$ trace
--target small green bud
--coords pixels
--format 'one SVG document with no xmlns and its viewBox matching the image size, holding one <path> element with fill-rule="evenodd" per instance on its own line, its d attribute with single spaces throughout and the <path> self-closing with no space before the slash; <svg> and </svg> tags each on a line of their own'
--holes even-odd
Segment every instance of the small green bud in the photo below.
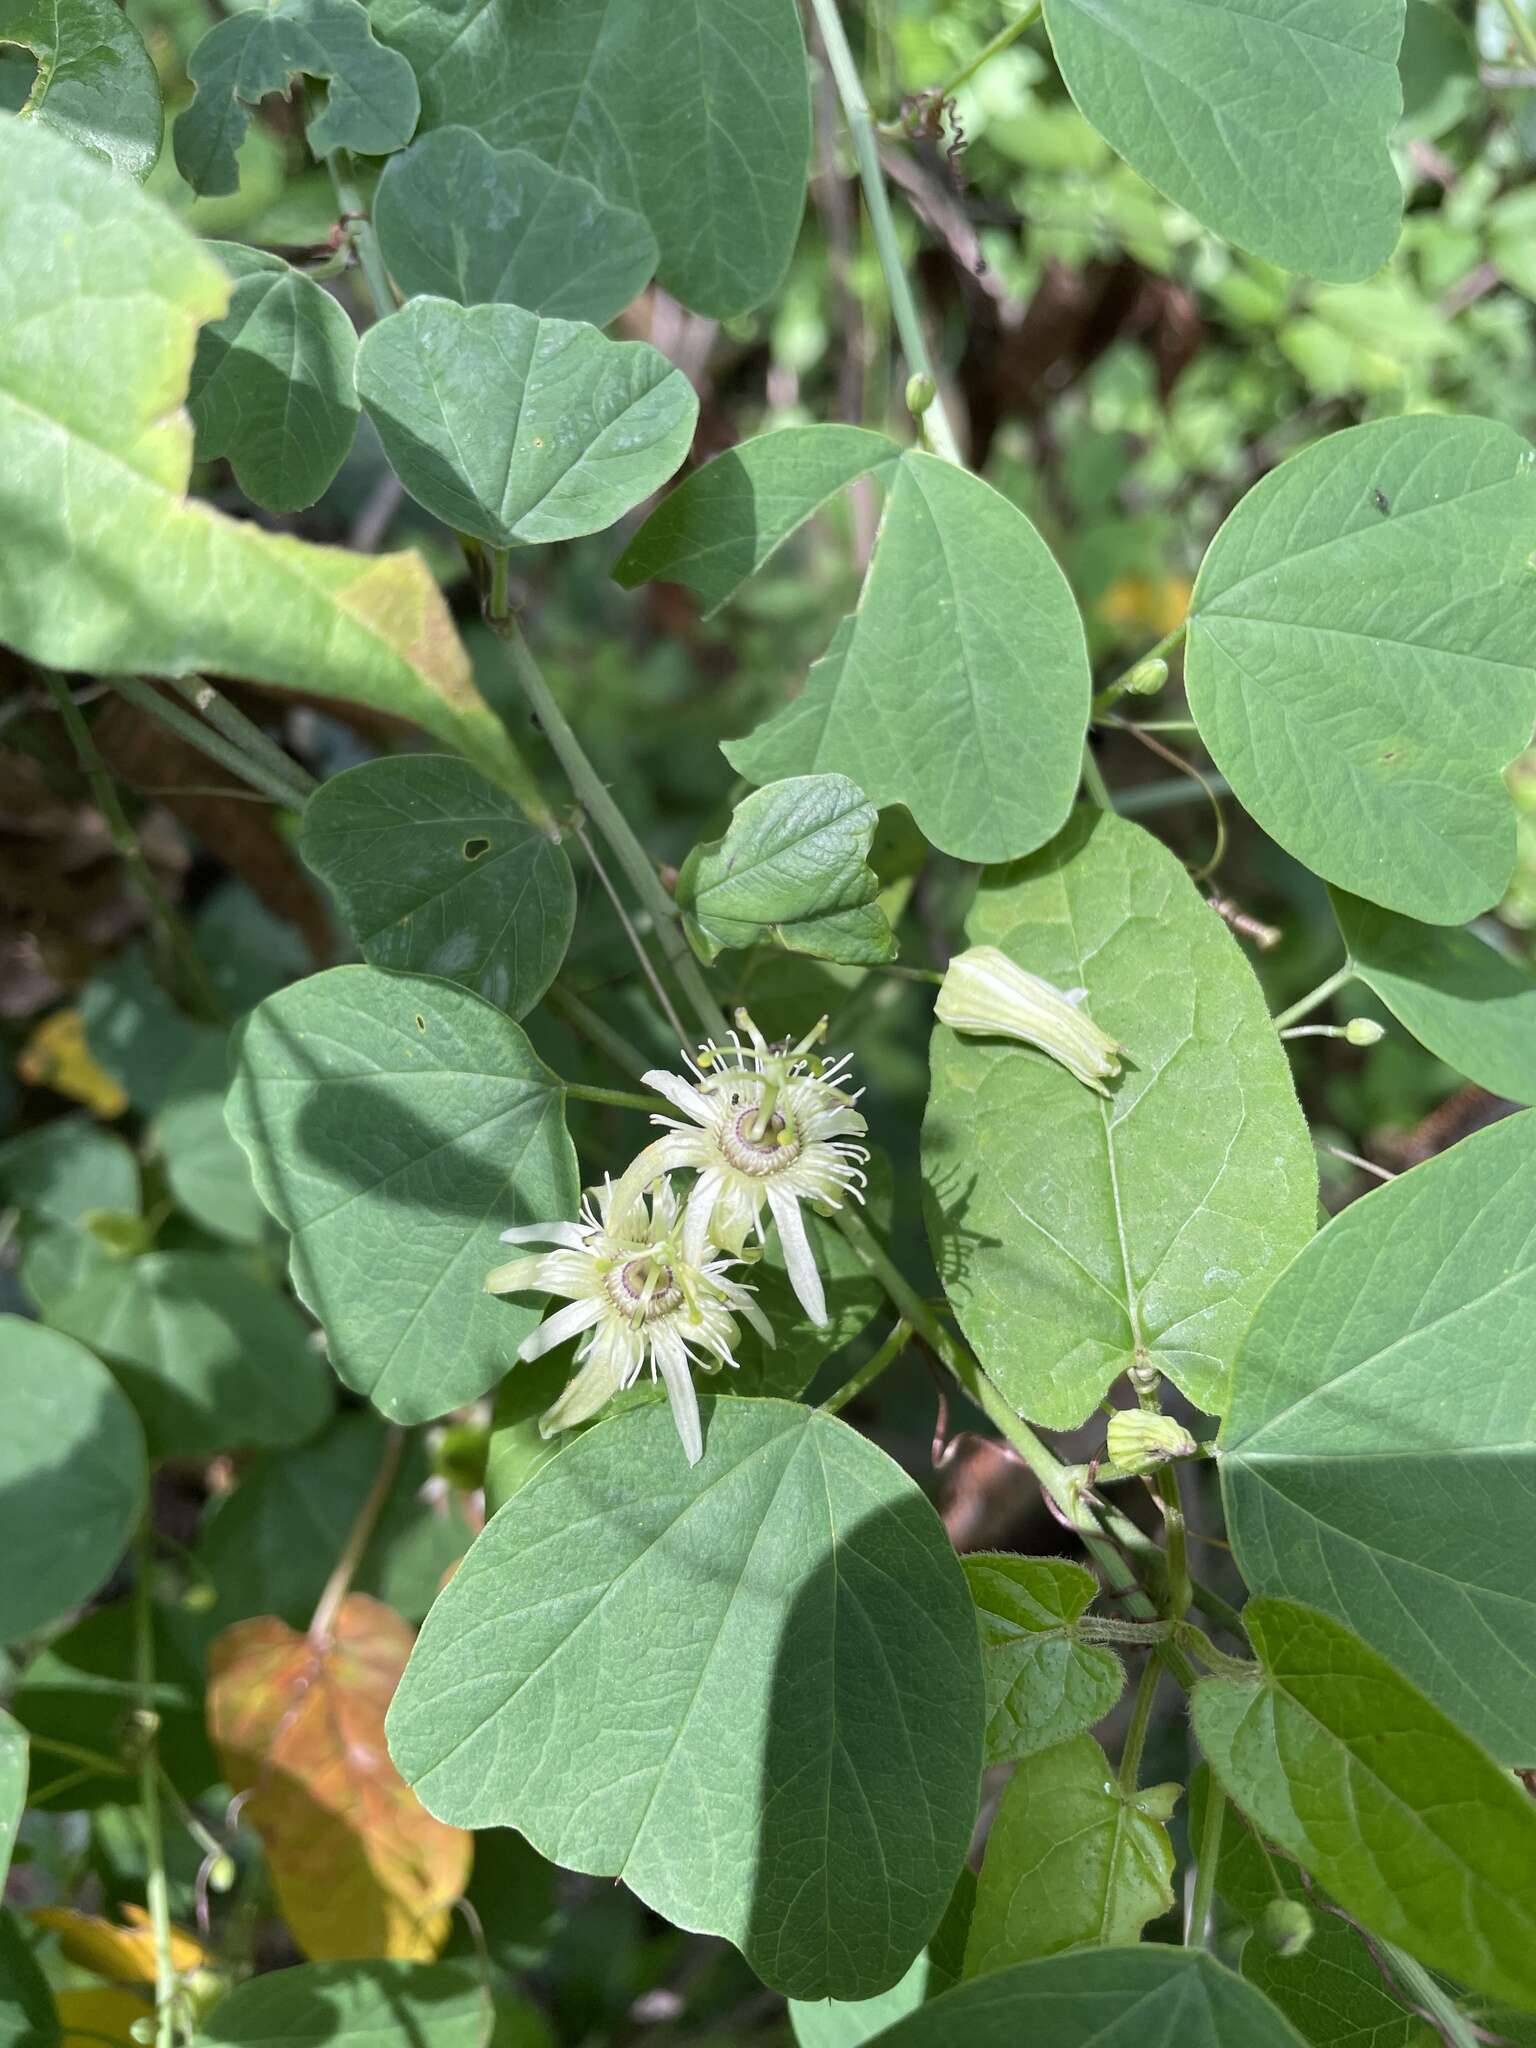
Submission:
<svg viewBox="0 0 1536 2048">
<path fill-rule="evenodd" d="M 217 1590 L 209 1579 L 196 1579 L 187 1585 L 180 1594 L 180 1606 L 189 1613 L 208 1613 L 217 1603 Z"/>
<path fill-rule="evenodd" d="M 1117 1410 L 1109 1419 L 1106 1436 L 1106 1446 L 1110 1460 L 1120 1472 L 1139 1473 L 1154 1469 L 1172 1459 L 1190 1457 L 1199 1447 L 1188 1429 L 1174 1417 L 1137 1408 Z"/>
<path fill-rule="evenodd" d="M 1385 1027 L 1377 1021 L 1366 1018 L 1355 1018 L 1348 1021 L 1344 1029 L 1344 1037 L 1350 1045 L 1363 1048 L 1371 1047 L 1381 1042 L 1385 1036 Z"/>
<path fill-rule="evenodd" d="M 156 2037 L 156 2024 L 153 2018 L 147 2016 L 133 2021 L 129 2028 L 130 2037 L 135 2043 L 144 2044 L 153 2043 Z"/>
<path fill-rule="evenodd" d="M 226 1853 L 214 1858 L 208 1867 L 206 1881 L 209 1890 L 217 1894 L 224 1894 L 231 1890 L 237 1879 L 238 1871 L 234 1859 Z"/>
<path fill-rule="evenodd" d="M 1129 694 L 1144 696 L 1155 695 L 1162 690 L 1168 680 L 1169 670 L 1166 660 L 1159 657 L 1148 657 L 1137 663 L 1124 680 L 1124 690 Z"/>
<path fill-rule="evenodd" d="M 1298 1956 L 1307 1948 L 1313 1933 L 1314 1923 L 1311 1911 L 1300 1899 L 1275 1897 L 1266 1907 L 1261 1917 L 1258 1931 L 1265 1944 L 1278 1955 L 1288 1958 Z"/>
<path fill-rule="evenodd" d="M 914 373 L 907 381 L 905 399 L 908 410 L 914 417 L 921 418 L 934 402 L 936 391 L 934 380 L 925 373 Z"/>
<path fill-rule="evenodd" d="M 996 947 L 975 946 L 952 959 L 935 1004 L 939 1021 L 965 1034 L 1010 1037 L 1039 1048 L 1063 1065 L 1086 1086 L 1107 1097 L 1103 1079 L 1121 1073 L 1120 1047 L 1079 1008 L 1086 991 L 1062 992 L 1048 982 L 1022 968 Z"/>
</svg>

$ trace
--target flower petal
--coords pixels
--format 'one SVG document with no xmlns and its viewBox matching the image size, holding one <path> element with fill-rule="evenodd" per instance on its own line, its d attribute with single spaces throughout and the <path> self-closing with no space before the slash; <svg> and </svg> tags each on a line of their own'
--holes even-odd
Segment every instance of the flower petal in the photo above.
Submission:
<svg viewBox="0 0 1536 2048">
<path fill-rule="evenodd" d="M 642 1077 L 645 1084 L 698 1124 L 706 1126 L 714 1121 L 714 1108 L 700 1090 L 685 1078 L 663 1070 L 647 1070 Z"/>
<path fill-rule="evenodd" d="M 544 1254 L 519 1258 L 498 1266 L 488 1273 L 483 1283 L 484 1291 L 493 1294 L 511 1294 L 523 1292 L 545 1292 L 540 1276 L 545 1263 Z"/>
<path fill-rule="evenodd" d="M 682 1241 L 684 1258 L 692 1265 L 701 1266 L 706 1263 L 711 1237 L 710 1226 L 716 1204 L 725 1179 L 724 1173 L 719 1168 L 710 1168 L 699 1174 L 689 1195 L 685 1212 Z"/>
<path fill-rule="evenodd" d="M 600 1348 L 594 1350 L 555 1402 L 539 1420 L 540 1437 L 546 1438 L 590 1419 L 600 1412 L 620 1386 L 619 1367 L 608 1353 Z"/>
<path fill-rule="evenodd" d="M 826 1326 L 828 1320 L 823 1289 L 797 1200 L 789 1191 L 770 1182 L 767 1188 L 767 1199 L 778 1227 L 788 1273 L 794 1293 L 811 1321 L 818 1326 Z"/>
<path fill-rule="evenodd" d="M 703 1453 L 702 1430 L 696 1392 L 685 1349 L 674 1332 L 658 1327 L 653 1342 L 653 1358 L 659 1366 L 666 1388 L 675 1425 L 689 1465 L 694 1466 L 701 1460 Z"/>
<path fill-rule="evenodd" d="M 519 1346 L 517 1357 L 524 1362 L 531 1362 L 570 1338 L 591 1327 L 607 1313 L 613 1313 L 611 1306 L 602 1295 L 572 1302 L 544 1319 Z"/>
<path fill-rule="evenodd" d="M 687 1139 L 669 1134 L 644 1147 L 609 1191 L 605 1212 L 606 1228 L 614 1235 L 623 1235 L 628 1212 L 647 1187 L 666 1172 L 689 1163 L 686 1157 Z"/>
<path fill-rule="evenodd" d="M 546 1243 L 569 1250 L 582 1250 L 585 1243 L 585 1236 L 578 1224 L 568 1221 L 549 1221 L 513 1227 L 501 1233 L 500 1241 L 509 1244 Z"/>
</svg>

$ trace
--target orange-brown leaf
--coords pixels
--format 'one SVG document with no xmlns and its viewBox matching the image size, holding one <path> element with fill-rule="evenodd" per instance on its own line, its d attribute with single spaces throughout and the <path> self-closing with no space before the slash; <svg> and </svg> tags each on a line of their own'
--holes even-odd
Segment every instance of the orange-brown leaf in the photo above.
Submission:
<svg viewBox="0 0 1536 2048">
<path fill-rule="evenodd" d="M 207 1698 L 210 1734 L 233 1791 L 250 1795 L 241 1811 L 262 1837 L 279 1903 L 298 1945 L 315 1961 L 379 1957 L 431 1961 L 447 1938 L 449 1910 L 468 1880 L 473 1837 L 428 1815 L 393 1767 L 385 1743 L 384 1717 L 412 1646 L 412 1632 L 392 1609 L 355 1593 L 338 1609 L 329 1645 L 322 1649 L 272 1616 L 236 1624 L 212 1644 Z"/>
</svg>

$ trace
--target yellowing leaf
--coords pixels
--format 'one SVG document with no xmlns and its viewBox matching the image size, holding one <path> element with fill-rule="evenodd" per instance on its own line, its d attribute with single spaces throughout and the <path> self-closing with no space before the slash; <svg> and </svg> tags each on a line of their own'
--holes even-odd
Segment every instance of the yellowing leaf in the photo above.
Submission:
<svg viewBox="0 0 1536 2048">
<path fill-rule="evenodd" d="M 240 1623 L 217 1638 L 210 1650 L 207 1702 L 211 1737 L 232 1790 L 249 1795 L 242 1814 L 262 1837 L 279 1904 L 299 1946 L 315 1961 L 384 1957 L 428 1962 L 447 1939 L 450 1908 L 468 1882 L 472 1837 L 430 1816 L 396 1772 L 385 1743 L 384 1717 L 412 1647 L 414 1633 L 390 1608 L 353 1593 L 340 1606 L 329 1645 L 317 1645 L 271 1616 Z"/>
<path fill-rule="evenodd" d="M 80 1011 L 72 1008 L 52 1012 L 32 1032 L 16 1059 L 16 1073 L 27 1085 L 47 1087 L 85 1105 L 97 1116 L 108 1120 L 121 1115 L 127 1106 L 127 1096 L 119 1083 L 95 1062 L 88 1048 Z"/>
<path fill-rule="evenodd" d="M 64 1958 L 102 1977 L 124 1984 L 153 1983 L 155 1979 L 155 1944 L 149 1917 L 142 1907 L 127 1903 L 121 1909 L 128 1926 L 121 1926 L 107 1919 L 57 1907 L 35 1908 L 28 1916 L 34 1924 L 56 1934 Z M 172 1962 L 179 1973 L 211 1965 L 207 1952 L 193 1936 L 173 1927 L 171 1935 Z"/>
<path fill-rule="evenodd" d="M 104 2040 L 119 2048 L 136 2048 L 130 2030 L 136 2021 L 152 2016 L 150 2003 L 132 1991 L 106 1987 L 62 1990 L 53 1995 L 62 2034 L 58 2048 L 100 2048 Z"/>
<path fill-rule="evenodd" d="M 465 654 L 434 581 L 416 553 L 371 558 L 278 536 L 187 499 L 194 435 L 184 407 L 199 327 L 225 312 L 232 287 L 222 268 L 167 209 L 45 129 L 13 121 L 0 123 L 0 185 L 9 201 L 0 220 L 0 490 L 0 638 L 55 668 L 182 675 L 200 669 L 359 703 L 417 722 L 511 788 L 527 788 L 527 774 L 504 728 L 475 690 Z"/>
</svg>

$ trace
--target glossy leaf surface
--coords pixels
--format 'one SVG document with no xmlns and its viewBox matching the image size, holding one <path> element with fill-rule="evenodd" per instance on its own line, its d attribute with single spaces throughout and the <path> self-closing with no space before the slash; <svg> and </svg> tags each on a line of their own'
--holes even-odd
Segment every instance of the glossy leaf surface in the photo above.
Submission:
<svg viewBox="0 0 1536 2048">
<path fill-rule="evenodd" d="M 329 885 L 369 964 L 439 976 L 460 983 L 516 1018 L 539 1002 L 564 957 L 575 917 L 576 893 L 569 860 L 560 844 L 528 821 L 512 799 L 461 760 L 445 756 L 414 755 L 369 761 L 328 780 L 306 806 L 300 845 L 305 862 Z"/>
<path fill-rule="evenodd" d="M 1124 1073 L 1101 1098 L 1045 1054 L 1027 1046 L 935 1030 L 923 1151 L 932 1233 L 946 1289 L 985 1368 L 1021 1412 L 1054 1428 L 1081 1424 L 1117 1377 L 1142 1358 L 1166 1374 L 1202 1409 L 1221 1411 L 1238 1342 L 1264 1289 L 1314 1232 L 1315 1161 L 1286 1060 L 1252 969 L 1172 854 L 1134 823 L 1083 809 L 1053 844 L 1027 862 L 986 875 L 965 931 L 1061 989 L 1086 988 L 1086 1013 L 1125 1048 Z"/>
<path fill-rule="evenodd" d="M 1500 1121 L 1351 1205 L 1320 1234 L 1265 1298 L 1241 1349 L 1223 1440 L 1222 1487 L 1236 1559 L 1251 1588 L 1305 1600 L 1346 1622 L 1510 1765 L 1536 1764 L 1536 1591 L 1510 1530 L 1520 1526 L 1536 1483 L 1536 1244 L 1530 1228 L 1536 1197 L 1536 1113 Z"/>
<path fill-rule="evenodd" d="M 119 1561 L 146 1502 L 147 1482 L 143 1434 L 132 1408 L 103 1365 L 71 1337 L 12 1316 L 2 1316 L 0 1326 L 5 1355 L 7 1424 L 0 1436 L 0 1550 L 8 1561 L 0 1580 L 0 1643 L 14 1643 L 62 1617 L 94 1593 Z"/>
<path fill-rule="evenodd" d="M 1429 923 L 1460 924 L 1499 900 L 1514 864 L 1516 824 L 1501 772 L 1528 741 L 1536 714 L 1536 579 L 1529 560 L 1536 519 L 1536 453 L 1510 428 L 1475 418 L 1404 417 L 1337 432 L 1279 467 L 1248 493 L 1222 527 L 1203 562 L 1192 599 L 1185 677 L 1191 709 L 1214 759 L 1253 818 L 1299 860 L 1342 888 Z"/>
<path fill-rule="evenodd" d="M 551 317 L 606 325 L 633 300 L 653 275 L 660 252 L 645 218 L 627 207 L 613 205 L 586 179 L 556 170 L 525 149 L 496 150 L 472 129 L 448 126 L 428 132 L 386 164 L 374 201 L 373 216 L 385 262 L 403 296 L 432 295 L 468 305 L 503 301 Z"/>
<path fill-rule="evenodd" d="M 516 1025 L 478 997 L 446 981 L 345 966 L 312 978 L 263 1002 L 246 1026 L 228 1109 L 230 1127 L 251 1161 L 259 1194 L 292 1234 L 291 1271 L 296 1289 L 326 1329 L 336 1372 L 394 1421 L 428 1420 L 486 1392 L 509 1367 L 540 1311 L 499 1301 L 481 1292 L 485 1275 L 505 1257 L 499 1233 L 514 1224 L 575 1216 L 578 1196 L 575 1156 L 563 1125 L 563 1093 Z"/>
<path fill-rule="evenodd" d="M 36 59 L 37 73 L 20 113 L 48 127 L 119 172 L 140 180 L 148 176 L 160 152 L 163 120 L 159 79 L 138 30 L 113 0 L 9 0 L 0 20 L 0 47 L 19 44 Z"/>
<path fill-rule="evenodd" d="M 1256 1681 L 1211 1677 L 1197 1684 L 1191 1705 L 1196 1736 L 1219 1782 L 1257 1828 L 1293 1857 L 1369 1930 L 1475 1989 L 1529 2008 L 1536 2002 L 1536 1811 L 1524 1787 L 1373 1650 L 1336 1620 L 1290 1601 L 1261 1597 L 1248 1602 L 1243 1618 L 1262 1668 Z"/>
<path fill-rule="evenodd" d="M 857 608 L 840 626 L 798 697 L 752 734 L 723 748 L 731 764 L 756 784 L 813 772 L 840 772 L 852 778 L 878 807 L 903 802 L 932 844 L 964 860 L 997 861 L 1028 853 L 1060 829 L 1077 788 L 1090 691 L 1086 650 L 1076 604 L 1055 560 L 1022 512 L 980 479 L 930 454 L 909 452 L 893 475 L 876 548 Z"/>
<path fill-rule="evenodd" d="M 705 1458 L 689 1470 L 664 1405 L 646 1404 L 576 1438 L 495 1516 L 429 1615 L 388 1722 L 392 1755 L 432 1810 L 464 1826 L 512 1825 L 567 1868 L 615 1875 L 670 1920 L 732 1939 L 767 1983 L 796 1997 L 866 1997 L 896 1981 L 940 1921 L 963 1859 L 977 1800 L 983 1706 L 975 1623 L 961 1571 L 932 1509 L 893 1463 L 840 1421 L 787 1403 L 722 1399 L 705 1405 Z"/>
</svg>

